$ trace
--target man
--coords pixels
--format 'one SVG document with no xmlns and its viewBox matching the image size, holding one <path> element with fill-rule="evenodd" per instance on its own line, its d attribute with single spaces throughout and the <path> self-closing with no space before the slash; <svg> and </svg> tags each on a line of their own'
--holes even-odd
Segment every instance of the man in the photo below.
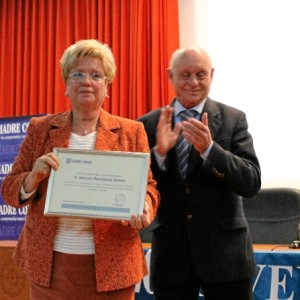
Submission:
<svg viewBox="0 0 300 300">
<path fill-rule="evenodd" d="M 214 72 L 209 55 L 204 51 L 196 47 L 176 50 L 171 58 L 168 76 L 177 96 L 169 106 L 151 112 L 138 119 L 143 122 L 148 136 L 152 158 L 152 168 L 161 196 L 161 200 L 157 215 L 152 225 L 153 236 L 150 272 L 155 300 L 194 300 L 198 299 L 200 288 L 203 292 L 206 300 L 245 300 L 252 299 L 252 278 L 256 270 L 249 228 L 243 212 L 242 197 L 250 197 L 256 194 L 261 186 L 260 166 L 254 150 L 252 138 L 248 131 L 248 126 L 245 114 L 241 111 L 210 99 L 208 96 Z M 198 114 L 194 117 L 187 116 L 181 117 L 181 110 L 193 110 Z M 190 149 L 188 158 L 180 158 L 183 152 L 177 147 Z"/>
</svg>

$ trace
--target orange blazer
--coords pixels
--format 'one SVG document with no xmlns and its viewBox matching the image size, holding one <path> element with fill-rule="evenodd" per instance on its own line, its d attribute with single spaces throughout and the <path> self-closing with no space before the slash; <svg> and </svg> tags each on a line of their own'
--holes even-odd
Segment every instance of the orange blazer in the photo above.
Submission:
<svg viewBox="0 0 300 300">
<path fill-rule="evenodd" d="M 48 180 L 41 182 L 35 194 L 24 204 L 20 204 L 19 192 L 25 178 L 32 169 L 36 159 L 42 155 L 52 151 L 54 147 L 68 147 L 71 129 L 72 111 L 61 113 L 31 119 L 26 136 L 21 146 L 11 171 L 2 183 L 2 195 L 5 202 L 13 207 L 21 207 L 29 204 L 27 217 L 14 254 L 14 260 L 31 281 L 44 286 L 50 286 L 54 238 L 56 233 L 57 217 L 44 217 L 44 209 Z M 138 283 L 148 272 L 142 245 L 138 231 L 128 226 L 124 226 L 118 221 L 92 219 L 95 244 L 95 258 L 97 291 L 106 291 L 124 288 Z M 148 140 L 142 123 L 114 116 L 102 109 L 99 115 L 99 126 L 95 145 L 95 149 L 101 150 L 139 152 L 149 152 Z M 149 167 L 147 193 L 145 199 L 150 206 L 152 218 L 155 216 L 159 202 L 159 195 L 156 189 L 156 184 Z"/>
</svg>

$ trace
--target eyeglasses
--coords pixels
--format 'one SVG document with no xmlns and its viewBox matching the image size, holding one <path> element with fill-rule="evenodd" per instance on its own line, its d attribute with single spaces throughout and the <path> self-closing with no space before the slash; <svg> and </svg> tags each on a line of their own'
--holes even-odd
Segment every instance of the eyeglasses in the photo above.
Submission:
<svg viewBox="0 0 300 300">
<path fill-rule="evenodd" d="M 100 81 L 108 79 L 108 77 L 106 77 L 97 73 L 93 72 L 95 73 L 88 74 L 80 71 L 75 71 L 69 75 L 69 78 L 73 80 L 74 81 L 79 83 L 84 81 L 88 78 L 92 79 L 92 81 L 96 82 L 100 82 Z"/>
</svg>

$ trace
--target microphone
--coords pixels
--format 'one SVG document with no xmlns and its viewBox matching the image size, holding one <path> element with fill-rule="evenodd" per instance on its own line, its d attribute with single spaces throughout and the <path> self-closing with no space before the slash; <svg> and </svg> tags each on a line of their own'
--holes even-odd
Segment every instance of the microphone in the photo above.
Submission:
<svg viewBox="0 0 300 300">
<path fill-rule="evenodd" d="M 300 247 L 300 223 L 299 221 L 298 228 L 297 240 L 294 240 L 289 246 L 289 248 L 295 249 L 299 249 Z"/>
</svg>

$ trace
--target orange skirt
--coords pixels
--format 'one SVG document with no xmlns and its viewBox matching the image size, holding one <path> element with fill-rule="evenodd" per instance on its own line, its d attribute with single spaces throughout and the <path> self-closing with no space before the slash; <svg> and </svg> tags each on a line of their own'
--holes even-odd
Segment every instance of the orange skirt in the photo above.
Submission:
<svg viewBox="0 0 300 300">
<path fill-rule="evenodd" d="M 81 300 L 85 299 L 94 300 L 134 300 L 135 292 L 135 285 L 131 286 L 128 288 L 114 291 L 102 292 L 97 292 L 96 283 L 94 259 L 94 255 L 80 255 L 66 254 L 58 252 L 54 252 L 53 260 L 52 275 L 50 287 L 46 287 L 31 283 L 31 300 L 57 300 L 61 299 L 66 300 Z"/>
</svg>

